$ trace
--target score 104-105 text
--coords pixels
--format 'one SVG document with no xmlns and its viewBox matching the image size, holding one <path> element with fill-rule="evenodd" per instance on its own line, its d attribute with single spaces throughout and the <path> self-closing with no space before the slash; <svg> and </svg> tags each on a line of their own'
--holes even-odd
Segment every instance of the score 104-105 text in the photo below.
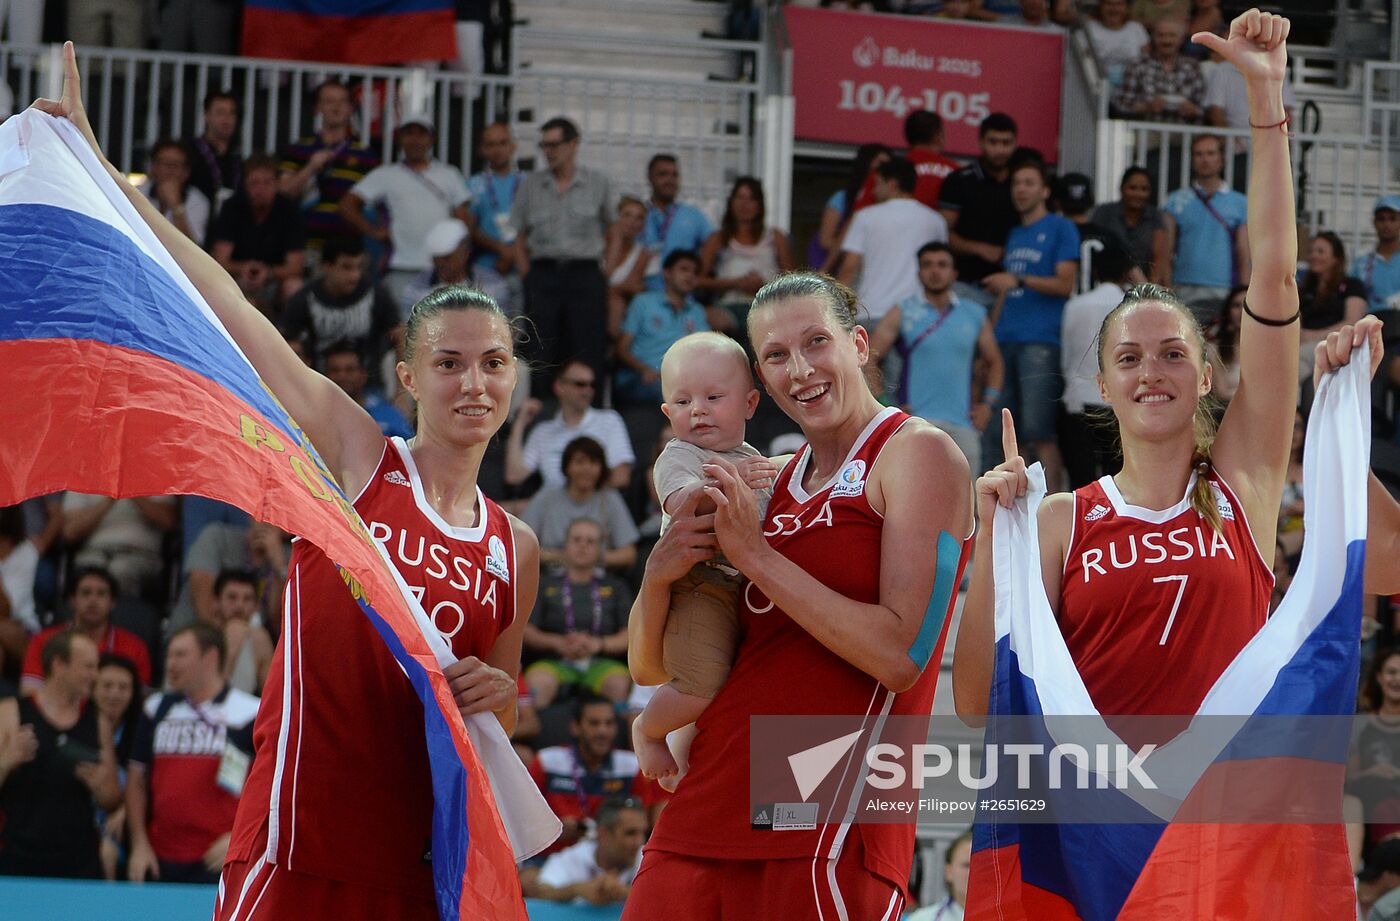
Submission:
<svg viewBox="0 0 1400 921">
<path fill-rule="evenodd" d="M 960 122 L 977 127 L 989 113 L 990 92 L 966 94 L 957 90 L 939 91 L 933 88 L 924 88 L 915 93 L 908 93 L 899 86 L 888 86 L 872 81 L 858 83 L 852 80 L 841 80 L 838 109 L 871 113 L 883 111 L 902 119 L 911 111 L 921 109 L 936 112 L 946 121 Z"/>
</svg>

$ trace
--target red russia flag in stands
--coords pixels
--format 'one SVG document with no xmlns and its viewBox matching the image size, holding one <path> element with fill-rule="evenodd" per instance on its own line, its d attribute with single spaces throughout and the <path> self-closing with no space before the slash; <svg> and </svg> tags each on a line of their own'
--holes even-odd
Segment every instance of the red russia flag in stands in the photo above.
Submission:
<svg viewBox="0 0 1400 921">
<path fill-rule="evenodd" d="M 1060 824 L 1016 820 L 980 809 L 974 837 L 967 921 L 1125 921 L 1251 919 L 1314 921 L 1355 917 L 1355 894 L 1340 814 L 1345 754 L 1356 698 L 1365 549 L 1369 416 L 1369 363 L 1366 352 L 1322 381 L 1308 423 L 1304 462 L 1305 542 L 1298 570 L 1280 606 L 1217 680 L 1186 727 L 1146 755 L 1141 767 L 1151 778 L 1170 782 L 1147 792 L 1095 786 L 1083 791 L 1061 784 L 1043 799 Z M 1038 464 L 1030 469 L 1030 492 L 1011 509 L 998 509 L 994 520 L 995 666 L 988 729 L 989 762 L 1001 758 L 992 800 L 1017 796 L 1006 780 L 1018 771 L 1006 763 L 1007 727 L 1056 745 L 1115 746 L 1120 737 L 1096 708 L 1075 665 L 1044 593 L 1036 513 L 1046 485 Z M 1231 611 L 1182 610 L 1181 617 L 1230 616 Z"/>
<path fill-rule="evenodd" d="M 341 566 L 344 579 L 421 698 L 435 800 L 431 848 L 436 896 L 442 920 L 526 917 L 514 862 L 549 845 L 559 827 L 493 718 L 471 723 L 471 742 L 439 665 L 451 654 L 301 430 L 264 387 L 248 361 L 71 124 L 30 109 L 0 125 L 0 393 L 0 507 L 63 490 L 122 497 L 191 493 L 224 501 L 313 542 Z"/>
<path fill-rule="evenodd" d="M 366 65 L 400 64 L 405 62 L 454 60 L 457 56 L 453 0 L 244 0 L 242 54 L 255 57 L 333 62 Z"/>
</svg>

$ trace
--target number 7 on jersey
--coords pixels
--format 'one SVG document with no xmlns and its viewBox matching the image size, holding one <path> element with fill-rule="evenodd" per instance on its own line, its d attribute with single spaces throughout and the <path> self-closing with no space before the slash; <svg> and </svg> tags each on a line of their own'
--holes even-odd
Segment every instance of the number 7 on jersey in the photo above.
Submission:
<svg viewBox="0 0 1400 921">
<path fill-rule="evenodd" d="M 1171 608 L 1170 614 L 1158 645 L 1165 645 L 1177 615 L 1186 587 L 1189 576 L 1183 574 L 1158 577 L 1152 579 L 1153 583 L 1162 583 L 1175 581 L 1179 583 L 1176 595 Z"/>
</svg>

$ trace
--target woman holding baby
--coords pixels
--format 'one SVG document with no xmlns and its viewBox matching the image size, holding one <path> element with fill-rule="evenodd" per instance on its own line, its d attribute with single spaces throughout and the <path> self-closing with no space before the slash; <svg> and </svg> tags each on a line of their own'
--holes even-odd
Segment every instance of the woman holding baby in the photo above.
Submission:
<svg viewBox="0 0 1400 921">
<path fill-rule="evenodd" d="M 750 717 L 846 714 L 874 734 L 890 715 L 930 713 L 943 641 L 972 526 L 969 467 L 950 438 L 928 423 L 877 403 L 862 372 L 870 357 L 867 333 L 857 323 L 858 300 L 850 290 L 825 276 L 795 272 L 775 279 L 757 293 L 747 322 L 762 385 L 809 440 L 777 474 L 766 515 L 760 515 L 751 473 L 718 455 L 704 464 L 705 485 L 686 496 L 650 557 L 630 627 L 630 661 L 634 679 L 650 686 L 673 680 L 666 663 L 676 660 L 667 626 L 674 588 L 698 565 L 719 556 L 745 577 L 738 594 L 737 648 L 729 675 L 699 716 L 687 771 L 650 840 L 623 919 L 724 919 L 895 918 L 902 911 L 915 834 L 912 824 L 849 824 L 846 808 L 860 799 L 859 771 L 832 770 L 816 789 L 791 799 L 816 806 L 815 827 L 777 830 L 750 806 Z"/>
</svg>

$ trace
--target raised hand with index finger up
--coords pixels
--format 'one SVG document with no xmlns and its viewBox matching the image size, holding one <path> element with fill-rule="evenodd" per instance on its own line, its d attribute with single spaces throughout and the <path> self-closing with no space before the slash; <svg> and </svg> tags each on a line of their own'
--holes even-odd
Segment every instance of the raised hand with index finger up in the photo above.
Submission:
<svg viewBox="0 0 1400 921">
<path fill-rule="evenodd" d="M 977 479 L 975 486 L 978 516 L 986 527 L 990 522 L 998 504 L 1010 509 L 1017 498 L 1025 494 L 1028 484 L 1025 461 L 1019 454 L 1014 423 L 1010 410 L 1003 408 L 1002 413 L 1002 438 L 1004 461 Z"/>
<path fill-rule="evenodd" d="M 64 78 L 60 100 L 39 98 L 31 106 L 56 117 L 69 119 L 79 130 L 92 147 L 94 151 L 101 155 L 97 140 L 84 108 L 81 91 L 81 82 L 73 42 L 65 42 L 63 50 L 64 64 Z"/>
</svg>

